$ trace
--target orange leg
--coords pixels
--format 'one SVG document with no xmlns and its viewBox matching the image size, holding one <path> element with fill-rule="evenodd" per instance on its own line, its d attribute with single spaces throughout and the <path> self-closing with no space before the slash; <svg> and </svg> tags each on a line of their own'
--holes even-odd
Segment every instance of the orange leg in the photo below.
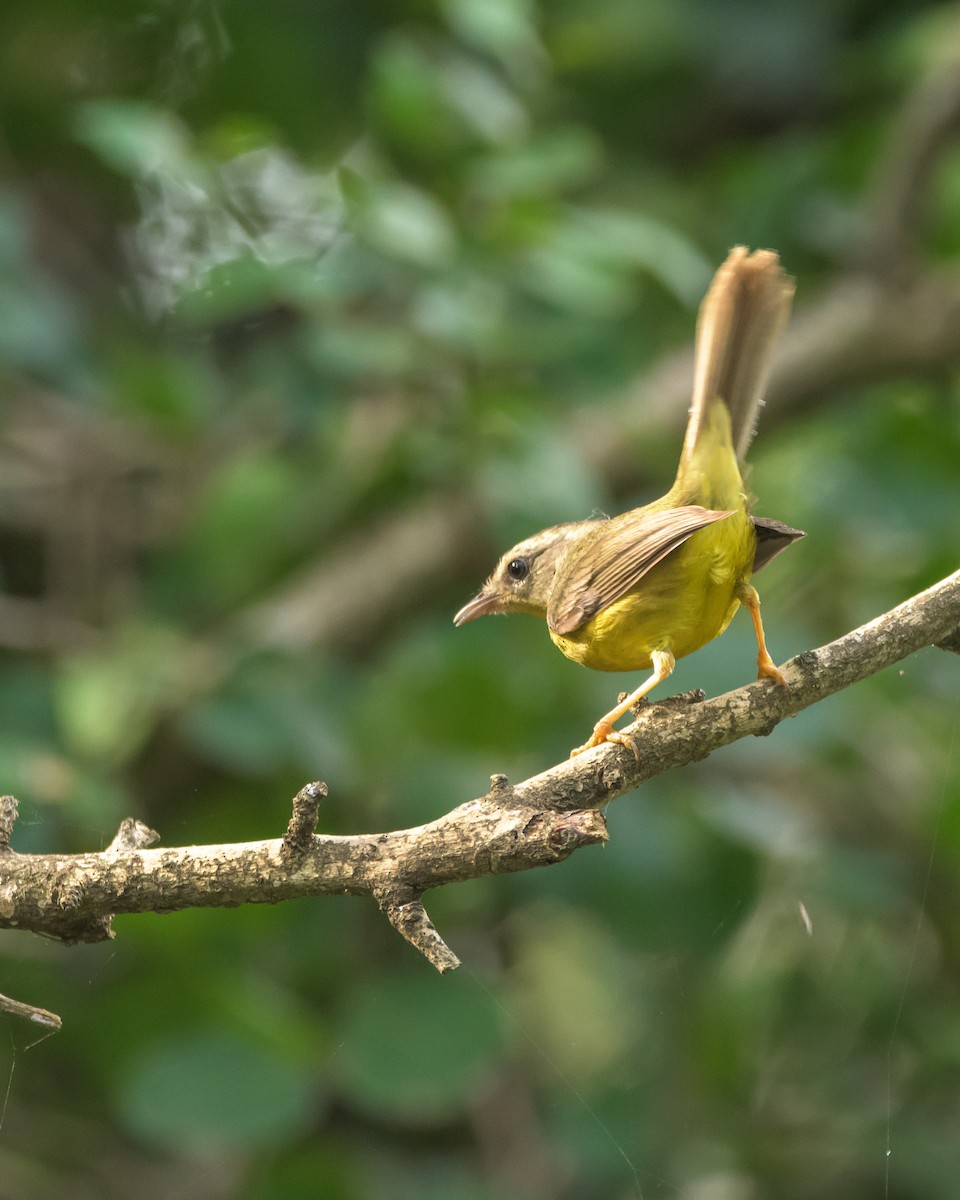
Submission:
<svg viewBox="0 0 960 1200">
<path fill-rule="evenodd" d="M 784 687 L 789 687 L 786 679 L 774 663 L 767 649 L 760 612 L 760 601 L 756 589 L 751 585 L 744 583 L 737 587 L 737 597 L 748 610 L 752 620 L 758 645 L 758 678 L 770 677 Z"/>
<path fill-rule="evenodd" d="M 651 654 L 653 673 L 646 681 L 597 722 L 591 736 L 585 744 L 572 750 L 570 757 L 576 756 L 607 741 L 613 742 L 629 747 L 633 752 L 635 757 L 639 757 L 635 743 L 625 735 L 613 729 L 614 723 L 628 711 L 640 699 L 646 695 L 656 686 L 670 676 L 675 666 L 675 657 L 669 651 L 653 651 Z"/>
</svg>

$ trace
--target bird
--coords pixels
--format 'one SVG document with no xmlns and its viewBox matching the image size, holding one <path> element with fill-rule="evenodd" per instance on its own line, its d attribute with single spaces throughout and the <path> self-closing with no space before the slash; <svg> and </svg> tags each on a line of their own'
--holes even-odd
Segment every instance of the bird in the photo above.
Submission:
<svg viewBox="0 0 960 1200">
<path fill-rule="evenodd" d="M 781 522 L 752 515 L 744 477 L 744 462 L 769 374 L 773 347 L 789 317 L 795 282 L 784 272 L 777 252 L 735 246 L 718 269 L 700 307 L 696 330 L 692 401 L 675 482 L 662 498 L 621 514 L 559 524 L 529 536 L 504 553 L 478 594 L 458 611 L 453 620 L 458 627 L 485 615 L 524 612 L 545 619 L 551 640 L 571 660 L 598 671 L 652 670 L 649 676 L 596 723 L 588 740 L 571 751 L 571 758 L 606 742 L 620 743 L 638 754 L 636 743 L 613 725 L 674 670 L 676 660 L 695 651 L 724 632 L 741 603 L 751 615 L 758 647 L 758 676 L 789 686 L 767 650 L 758 594 L 749 577 L 805 533 Z"/>
</svg>

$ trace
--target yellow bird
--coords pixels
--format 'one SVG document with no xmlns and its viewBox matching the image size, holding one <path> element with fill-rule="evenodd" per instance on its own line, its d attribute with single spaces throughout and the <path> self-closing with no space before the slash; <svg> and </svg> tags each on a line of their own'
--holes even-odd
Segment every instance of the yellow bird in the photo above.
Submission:
<svg viewBox="0 0 960 1200">
<path fill-rule="evenodd" d="M 676 479 L 668 494 L 647 505 L 611 518 L 590 519 L 551 527 L 529 537 L 504 554 L 479 594 L 453 618 L 457 626 L 489 613 L 527 612 L 546 619 L 551 639 L 567 657 L 595 670 L 618 671 L 653 668 L 650 677 L 596 723 L 591 737 L 573 755 L 610 740 L 635 748 L 631 741 L 612 727 L 637 701 L 672 673 L 677 659 L 698 649 L 724 631 L 741 603 L 749 610 L 757 636 L 759 673 L 787 686 L 766 648 L 757 593 L 749 576 L 803 533 L 781 523 L 751 516 L 742 467 L 768 375 L 772 348 L 788 317 L 795 287 L 773 251 L 735 247 L 719 269 L 701 306 L 697 328 L 693 399 Z"/>
</svg>

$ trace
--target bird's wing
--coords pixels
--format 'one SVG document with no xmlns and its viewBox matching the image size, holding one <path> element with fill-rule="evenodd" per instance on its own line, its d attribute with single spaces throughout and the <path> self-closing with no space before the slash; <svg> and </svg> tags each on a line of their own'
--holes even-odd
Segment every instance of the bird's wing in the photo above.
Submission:
<svg viewBox="0 0 960 1200">
<path fill-rule="evenodd" d="M 639 510 L 634 518 L 609 531 L 603 531 L 592 543 L 593 553 L 588 553 L 584 562 L 575 564 L 567 577 L 558 581 L 550 598 L 547 613 L 548 628 L 561 635 L 568 635 L 583 625 L 593 616 L 635 587 L 645 574 L 697 531 L 729 516 L 733 510 L 710 510 L 694 504 L 655 511 Z"/>
</svg>

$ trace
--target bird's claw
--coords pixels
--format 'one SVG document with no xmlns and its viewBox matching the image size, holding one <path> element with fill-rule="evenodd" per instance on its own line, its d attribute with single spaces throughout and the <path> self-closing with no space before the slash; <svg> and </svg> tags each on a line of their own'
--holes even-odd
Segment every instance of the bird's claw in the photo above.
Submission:
<svg viewBox="0 0 960 1200">
<path fill-rule="evenodd" d="M 769 655 L 764 656 L 762 655 L 758 657 L 758 679 L 769 678 L 773 679 L 781 686 L 789 690 L 789 685 L 788 681 Z"/>
<path fill-rule="evenodd" d="M 612 725 L 607 722 L 599 722 L 594 728 L 590 738 L 581 746 L 574 748 L 570 753 L 571 758 L 578 756 L 588 750 L 608 742 L 610 742 L 624 746 L 630 749 L 638 763 L 640 758 L 638 748 L 634 740 L 623 733 L 614 729 Z"/>
</svg>

